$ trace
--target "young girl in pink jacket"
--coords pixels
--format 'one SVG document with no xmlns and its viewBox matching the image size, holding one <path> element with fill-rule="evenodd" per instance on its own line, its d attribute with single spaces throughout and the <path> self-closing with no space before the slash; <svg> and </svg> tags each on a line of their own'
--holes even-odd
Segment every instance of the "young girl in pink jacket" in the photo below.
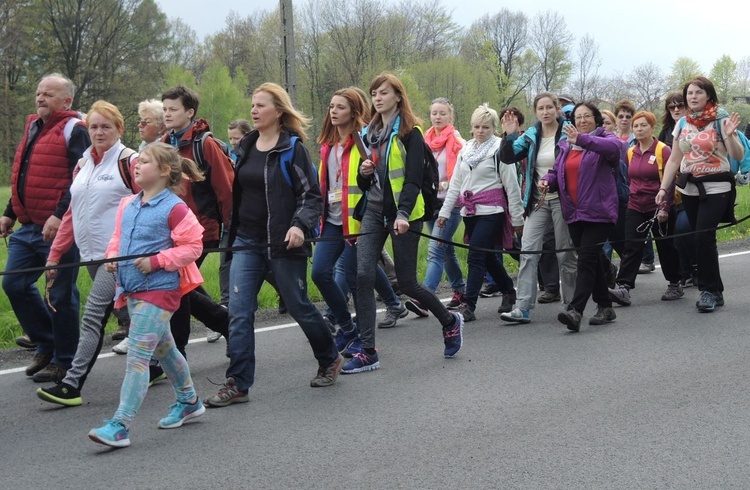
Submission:
<svg viewBox="0 0 750 490">
<path fill-rule="evenodd" d="M 107 263 L 107 270 L 117 276 L 116 306 L 127 303 L 131 321 L 126 372 L 121 389 L 120 404 L 113 418 L 100 427 L 89 431 L 89 438 L 98 443 L 117 448 L 130 446 L 129 427 L 147 391 L 149 379 L 149 361 L 152 355 L 159 360 L 173 387 L 177 400 L 166 417 L 160 420 L 158 426 L 165 429 L 180 427 L 186 420 L 203 415 L 205 409 L 195 391 L 186 360 L 176 347 L 168 321 L 178 307 L 182 296 L 202 283 L 202 278 L 195 262 L 202 252 L 202 238 L 203 228 L 184 202 L 173 192 L 182 184 L 183 173 L 193 180 L 204 179 L 195 163 L 179 156 L 176 149 L 164 143 L 153 143 L 144 149 L 135 168 L 135 181 L 143 190 L 136 195 L 122 199 L 117 212 L 115 230 L 106 252 L 106 258 L 145 255 L 137 258 Z"/>
</svg>

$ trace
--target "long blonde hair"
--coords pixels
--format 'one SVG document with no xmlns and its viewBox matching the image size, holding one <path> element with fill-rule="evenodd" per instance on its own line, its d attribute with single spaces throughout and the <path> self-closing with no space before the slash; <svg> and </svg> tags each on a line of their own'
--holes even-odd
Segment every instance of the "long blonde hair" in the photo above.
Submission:
<svg viewBox="0 0 750 490">
<path fill-rule="evenodd" d="M 167 187 L 174 192 L 178 194 L 182 194 L 182 184 L 185 177 L 191 181 L 198 182 L 205 180 L 204 174 L 193 160 L 188 159 L 181 156 L 176 148 L 168 144 L 160 142 L 155 142 L 148 145 L 141 151 L 141 155 L 148 154 L 157 165 L 160 170 L 169 170 L 169 174 L 167 180 Z"/>
<path fill-rule="evenodd" d="M 275 83 L 267 82 L 262 84 L 253 91 L 253 95 L 260 92 L 264 92 L 270 95 L 273 101 L 274 107 L 282 113 L 279 122 L 282 129 L 299 136 L 300 141 L 304 142 L 307 138 L 306 130 L 309 126 L 312 120 L 294 108 L 290 97 L 283 87 Z"/>
</svg>

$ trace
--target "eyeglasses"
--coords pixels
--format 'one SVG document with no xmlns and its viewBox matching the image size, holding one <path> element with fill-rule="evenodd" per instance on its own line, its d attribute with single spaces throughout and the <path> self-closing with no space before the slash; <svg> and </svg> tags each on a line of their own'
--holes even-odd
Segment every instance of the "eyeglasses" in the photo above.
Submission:
<svg viewBox="0 0 750 490">
<path fill-rule="evenodd" d="M 451 105 L 451 103 L 449 99 L 444 97 L 437 97 L 439 98 L 435 98 L 431 103 L 432 104 L 436 104 L 436 103 L 448 105 Z"/>
<path fill-rule="evenodd" d="M 667 106 L 667 108 L 669 111 L 680 110 L 684 108 L 685 106 L 685 104 L 680 104 L 671 104 Z"/>
<path fill-rule="evenodd" d="M 583 114 L 581 115 L 575 116 L 575 121 L 581 121 L 594 119 L 594 118 L 593 114 Z"/>
<path fill-rule="evenodd" d="M 621 114 L 616 117 L 619 119 L 632 119 L 632 115 L 628 114 Z"/>
<path fill-rule="evenodd" d="M 149 119 L 140 119 L 138 122 L 138 126 L 145 126 L 149 125 L 153 123 L 153 121 Z"/>
</svg>

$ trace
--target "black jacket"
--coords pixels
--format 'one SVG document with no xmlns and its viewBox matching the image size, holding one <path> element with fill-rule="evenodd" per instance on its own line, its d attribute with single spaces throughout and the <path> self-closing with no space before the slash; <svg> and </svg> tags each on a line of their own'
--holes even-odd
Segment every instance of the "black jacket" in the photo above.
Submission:
<svg viewBox="0 0 750 490">
<path fill-rule="evenodd" d="M 290 133 L 282 130 L 276 146 L 269 152 L 265 166 L 265 191 L 268 214 L 267 227 L 267 243 L 282 244 L 291 225 L 299 227 L 308 238 L 318 226 L 322 210 L 322 199 L 316 169 L 312 163 L 310 155 L 300 140 L 296 142 L 289 170 L 292 186 L 287 182 L 282 171 L 280 159 L 282 153 L 291 148 Z M 310 257 L 312 253 L 312 245 L 308 241 L 301 247 L 289 250 L 283 245 L 268 247 L 268 258 L 274 258 L 299 256 Z M 235 178 L 233 186 L 233 209 L 229 235 L 230 246 L 234 242 L 239 224 L 239 206 L 242 193 L 238 179 Z M 246 161 L 251 149 L 256 143 L 260 133 L 254 130 L 246 135 L 240 142 L 241 156 L 234 167 L 237 174 Z"/>
</svg>

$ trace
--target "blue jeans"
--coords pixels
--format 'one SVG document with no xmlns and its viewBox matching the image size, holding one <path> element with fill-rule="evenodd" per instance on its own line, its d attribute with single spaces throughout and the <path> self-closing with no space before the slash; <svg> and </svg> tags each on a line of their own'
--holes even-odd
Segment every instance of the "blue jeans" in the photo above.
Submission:
<svg viewBox="0 0 750 490">
<path fill-rule="evenodd" d="M 502 254 L 470 250 L 467 258 L 468 268 L 467 285 L 464 300 L 472 309 L 475 307 L 484 278 L 487 271 L 492 275 L 503 293 L 509 293 L 514 291 L 513 282 L 504 267 L 502 260 Z M 465 217 L 464 222 L 469 240 L 469 246 L 482 248 L 492 249 L 498 232 L 504 226 L 505 212 L 487 215 Z"/>
<path fill-rule="evenodd" d="M 335 268 L 339 258 L 343 256 L 346 249 L 352 247 L 343 240 L 323 242 L 316 243 L 313 256 L 312 271 L 311 277 L 330 309 L 336 325 L 347 327 L 351 324 L 351 317 L 346 296 L 335 280 L 334 275 Z M 320 238 L 330 238 L 343 236 L 343 226 L 325 223 Z M 347 280 L 348 290 L 356 290 L 356 264 L 353 273 L 347 273 L 347 267 L 345 262 L 344 269 L 344 274 Z M 344 257 L 344 261 L 349 257 Z"/>
<path fill-rule="evenodd" d="M 76 285 L 78 267 L 58 269 L 53 285 L 48 288 L 50 304 L 58 311 L 53 313 L 35 285 L 42 272 L 33 272 L 3 276 L 2 287 L 8 297 L 14 312 L 22 328 L 37 345 L 37 354 L 52 355 L 52 363 L 66 369 L 70 368 L 76 351 L 79 338 L 79 315 L 80 297 Z M 19 269 L 45 266 L 52 242 L 45 242 L 42 237 L 42 226 L 31 224 L 24 224 L 9 237 L 6 271 Z M 78 248 L 74 244 L 70 250 L 61 257 L 60 264 L 73 263 L 79 260 Z"/>
<path fill-rule="evenodd" d="M 229 326 L 228 349 L 230 357 L 230 364 L 226 372 L 226 378 L 233 378 L 239 390 L 245 392 L 254 384 L 255 360 L 254 315 L 258 307 L 257 297 L 263 282 L 269 270 L 273 272 L 280 295 L 285 302 L 289 313 L 302 329 L 309 341 L 315 357 L 321 367 L 329 365 L 337 359 L 338 353 L 332 336 L 321 314 L 308 298 L 307 289 L 307 259 L 303 257 L 289 257 L 269 259 L 267 247 L 233 252 L 230 271 Z M 258 244 L 257 240 L 239 234 L 232 245 L 238 247 Z"/>
<path fill-rule="evenodd" d="M 464 281 L 463 276 L 453 245 L 444 244 L 435 240 L 430 240 L 428 246 L 427 267 L 423 283 L 426 288 L 432 292 L 436 291 L 445 270 L 453 291 L 464 292 L 466 286 Z M 443 228 L 434 227 L 435 219 L 425 223 L 431 236 L 451 241 L 461 221 L 460 207 L 454 207 L 449 218 Z"/>
</svg>

